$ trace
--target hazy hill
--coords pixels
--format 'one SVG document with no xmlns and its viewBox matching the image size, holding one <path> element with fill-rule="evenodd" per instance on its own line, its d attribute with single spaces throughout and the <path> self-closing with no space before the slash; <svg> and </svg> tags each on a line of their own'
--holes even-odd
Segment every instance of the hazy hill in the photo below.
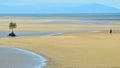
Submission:
<svg viewBox="0 0 120 68">
<path fill-rule="evenodd" d="M 63 4 L 42 4 L 38 5 L 38 4 L 30 6 L 0 6 L 1 11 L 0 12 L 1 13 L 119 13 L 120 11 L 120 9 L 119 9 L 112 7 L 107 6 L 99 4 L 69 4 L 65 3 Z"/>
</svg>

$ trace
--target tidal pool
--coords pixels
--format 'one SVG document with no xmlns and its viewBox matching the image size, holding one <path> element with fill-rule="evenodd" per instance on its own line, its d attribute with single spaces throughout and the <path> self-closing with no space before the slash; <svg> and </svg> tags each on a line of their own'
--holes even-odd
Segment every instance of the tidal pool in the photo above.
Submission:
<svg viewBox="0 0 120 68">
<path fill-rule="evenodd" d="M 47 61 L 47 59 L 42 56 L 30 51 L 25 50 L 17 48 L 8 47 L 2 46 L 0 46 L 0 68 L 41 68 L 45 66 Z"/>
</svg>

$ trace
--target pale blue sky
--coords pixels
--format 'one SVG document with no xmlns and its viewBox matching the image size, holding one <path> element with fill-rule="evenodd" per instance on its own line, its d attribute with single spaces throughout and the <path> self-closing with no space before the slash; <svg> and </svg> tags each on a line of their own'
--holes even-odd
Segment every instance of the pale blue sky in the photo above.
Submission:
<svg viewBox="0 0 120 68">
<path fill-rule="evenodd" d="M 120 0 L 0 0 L 0 5 L 14 6 L 22 6 L 29 5 L 33 5 L 37 3 L 38 4 L 39 4 L 43 3 L 41 4 L 46 3 L 59 3 L 59 2 L 63 3 L 67 2 L 65 3 L 78 3 L 82 4 L 87 3 L 97 3 L 102 4 L 113 7 L 118 8 L 120 9 Z"/>
<path fill-rule="evenodd" d="M 15 11 L 19 9 L 17 7 L 23 7 L 21 8 L 28 7 L 30 8 L 31 6 L 31 10 L 33 8 L 35 11 L 36 9 L 34 9 L 35 7 L 43 8 L 47 6 L 41 6 L 44 4 L 46 4 L 48 6 L 51 5 L 49 6 L 53 5 L 50 3 L 55 3 L 53 4 L 57 3 L 55 4 L 60 3 L 62 6 L 62 3 L 66 3 L 64 5 L 67 3 L 72 3 L 76 4 L 74 3 L 81 4 L 100 4 L 111 7 L 115 8 L 120 9 L 120 0 L 0 0 L 0 10 L 1 8 L 4 9 L 4 6 L 7 10 L 6 5 L 10 11 L 8 12 L 13 12 L 10 10 L 15 10 Z M 0 12 L 0 13 L 5 11 L 7 13 L 8 10 L 4 11 L 6 10 Z M 26 11 L 27 13 L 27 11 L 23 9 L 23 11 Z M 16 8 L 12 8 L 12 7 L 16 7 Z"/>
</svg>

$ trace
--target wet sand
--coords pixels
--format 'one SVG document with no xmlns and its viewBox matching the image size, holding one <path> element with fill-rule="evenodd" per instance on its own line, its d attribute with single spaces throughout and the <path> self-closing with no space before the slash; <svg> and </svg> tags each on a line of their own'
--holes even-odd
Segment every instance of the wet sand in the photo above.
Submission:
<svg viewBox="0 0 120 68">
<path fill-rule="evenodd" d="M 120 26 L 116 26 L 112 25 L 114 26 L 99 25 L 85 25 L 71 24 L 16 24 L 19 26 L 14 30 L 17 31 L 29 31 L 27 32 L 32 31 L 40 31 L 44 32 L 53 31 L 59 31 L 57 32 L 62 31 L 67 31 L 82 30 L 110 30 L 108 29 L 119 30 L 120 28 Z M 9 24 L 0 24 L 0 31 L 11 31 L 9 28 Z"/>
<path fill-rule="evenodd" d="M 118 19 L 88 19 L 74 18 L 54 18 L 56 17 L 52 18 L 41 18 L 37 17 L 39 18 L 35 17 L 37 18 L 32 17 L 34 18 L 30 17 L 32 18 L 27 17 L 23 18 L 25 17 L 0 17 L 0 24 L 8 24 L 10 22 L 17 22 L 19 24 L 26 24 L 24 23 L 29 24 L 73 24 L 71 25 L 76 24 L 81 25 L 79 24 L 86 25 L 98 25 L 96 24 L 101 25 L 120 25 L 120 22 L 119 24 L 120 20 Z"/>
<path fill-rule="evenodd" d="M 1 38 L 0 41 L 0 45 L 5 45 L 5 46 L 21 48 L 27 50 L 29 50 L 36 53 L 41 55 L 47 58 L 48 59 L 48 63 L 46 67 L 51 68 L 119 68 L 120 66 L 120 53 L 119 55 L 120 49 L 120 43 L 119 41 L 120 37 L 119 33 L 114 33 L 112 34 L 106 33 L 102 32 L 104 33 L 75 33 L 65 34 L 53 36 L 36 36 L 28 37 L 10 38 Z M 95 25 L 61 25 L 51 24 L 53 25 L 45 24 L 19 24 L 17 29 L 14 30 L 17 31 L 60 31 L 79 30 L 109 30 L 110 28 L 114 30 L 120 30 L 120 27 L 118 26 L 113 26 Z M 8 28 L 8 24 L 1 24 L 0 27 L 0 31 L 10 31 Z"/>
</svg>

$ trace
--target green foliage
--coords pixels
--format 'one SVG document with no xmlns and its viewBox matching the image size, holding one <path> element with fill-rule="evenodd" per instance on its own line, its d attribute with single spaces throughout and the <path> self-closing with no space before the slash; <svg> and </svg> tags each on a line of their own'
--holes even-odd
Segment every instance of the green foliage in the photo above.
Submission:
<svg viewBox="0 0 120 68">
<path fill-rule="evenodd" d="M 13 29 L 17 27 L 17 24 L 13 22 L 10 22 L 9 25 L 9 29 Z"/>
</svg>

